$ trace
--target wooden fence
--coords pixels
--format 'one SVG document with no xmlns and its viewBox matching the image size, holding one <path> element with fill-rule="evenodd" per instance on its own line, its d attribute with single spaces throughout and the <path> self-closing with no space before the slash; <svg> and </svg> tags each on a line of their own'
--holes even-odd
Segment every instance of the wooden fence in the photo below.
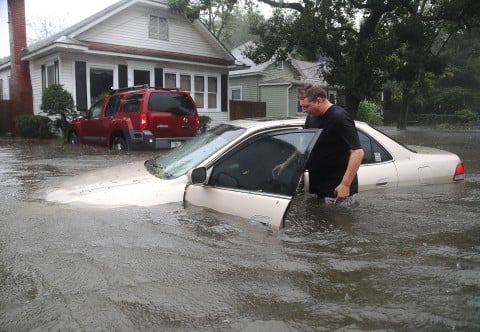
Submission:
<svg viewBox="0 0 480 332">
<path fill-rule="evenodd" d="M 13 109 L 12 102 L 9 100 L 0 100 L 0 136 L 4 136 L 8 133 L 14 134 L 15 129 L 13 117 Z"/>
<path fill-rule="evenodd" d="M 230 100 L 230 120 L 234 120 L 247 118 L 262 117 L 266 117 L 266 103 L 264 102 L 239 101 L 234 100 Z"/>
</svg>

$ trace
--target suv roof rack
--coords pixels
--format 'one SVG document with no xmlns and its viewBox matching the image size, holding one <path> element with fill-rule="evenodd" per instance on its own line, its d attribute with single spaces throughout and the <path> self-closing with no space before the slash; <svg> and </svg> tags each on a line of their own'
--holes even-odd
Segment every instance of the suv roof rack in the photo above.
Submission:
<svg viewBox="0 0 480 332">
<path fill-rule="evenodd" d="M 171 91 L 180 91 L 180 89 L 178 88 L 171 88 L 155 87 L 151 87 L 147 84 L 142 84 L 144 85 L 139 85 L 127 87 L 120 88 L 116 89 L 112 89 L 109 93 L 109 95 L 113 94 L 117 92 L 121 92 L 135 90 L 148 89 L 150 88 L 158 90 Z"/>
</svg>

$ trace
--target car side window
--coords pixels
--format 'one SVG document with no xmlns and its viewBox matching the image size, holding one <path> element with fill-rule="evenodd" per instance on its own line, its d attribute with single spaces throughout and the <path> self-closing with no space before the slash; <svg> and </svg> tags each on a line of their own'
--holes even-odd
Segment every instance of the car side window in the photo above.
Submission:
<svg viewBox="0 0 480 332">
<path fill-rule="evenodd" d="M 297 183 L 295 183 L 295 172 L 301 172 L 304 166 L 303 162 L 306 155 L 307 146 L 315 133 L 311 132 L 299 132 L 285 133 L 278 134 L 270 134 L 249 143 L 218 163 L 213 169 L 210 177 L 209 184 L 213 186 L 252 191 L 285 195 L 292 195 L 295 190 Z M 275 166 L 280 164 L 288 159 L 294 152 L 298 153 L 297 162 L 292 163 L 277 177 L 273 177 L 272 171 Z M 301 162 L 301 170 L 299 167 Z"/>
<path fill-rule="evenodd" d="M 388 152 L 388 151 L 375 140 L 366 134 L 359 130 L 358 131 L 359 137 L 362 148 L 364 151 L 364 156 L 361 164 L 371 164 L 385 162 L 393 160 L 392 156 Z"/>
<path fill-rule="evenodd" d="M 88 113 L 88 118 L 99 118 L 101 113 L 104 101 L 105 100 L 101 100 L 99 101 L 91 107 Z"/>
<path fill-rule="evenodd" d="M 123 111 L 123 112 L 127 112 L 131 113 L 136 112 L 139 110 L 141 101 L 143 97 L 143 93 L 132 93 L 127 95 L 124 106 Z"/>
<path fill-rule="evenodd" d="M 105 116 L 112 116 L 116 114 L 118 110 L 120 103 L 121 97 L 123 96 L 119 95 L 113 95 L 115 96 L 111 96 L 106 107 L 105 112 Z"/>
</svg>

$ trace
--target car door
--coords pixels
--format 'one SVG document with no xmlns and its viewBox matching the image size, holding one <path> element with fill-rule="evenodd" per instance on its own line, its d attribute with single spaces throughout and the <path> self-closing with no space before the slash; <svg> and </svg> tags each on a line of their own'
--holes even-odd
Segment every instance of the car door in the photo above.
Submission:
<svg viewBox="0 0 480 332">
<path fill-rule="evenodd" d="M 398 184 L 398 172 L 393 157 L 380 143 L 370 136 L 362 131 L 358 130 L 359 137 L 362 148 L 364 151 L 364 156 L 358 172 L 359 191 L 369 190 L 392 187 L 396 187 Z"/>
<path fill-rule="evenodd" d="M 86 118 L 82 123 L 82 129 L 83 139 L 86 144 L 102 144 L 102 138 L 98 134 L 99 129 L 101 121 L 101 115 L 104 103 L 104 100 L 100 100 L 92 106 L 89 110 Z"/>
<path fill-rule="evenodd" d="M 284 221 L 284 217 L 296 190 L 312 148 L 322 130 L 316 129 L 291 129 L 266 133 L 253 137 L 226 154 L 212 165 L 205 168 L 205 179 L 200 180 L 201 183 L 192 183 L 186 186 L 184 200 L 185 204 L 191 204 L 208 208 L 224 213 L 239 216 L 254 221 L 270 225 L 276 228 L 282 228 Z M 273 168 L 293 156 L 292 161 L 279 176 L 273 176 Z"/>
</svg>

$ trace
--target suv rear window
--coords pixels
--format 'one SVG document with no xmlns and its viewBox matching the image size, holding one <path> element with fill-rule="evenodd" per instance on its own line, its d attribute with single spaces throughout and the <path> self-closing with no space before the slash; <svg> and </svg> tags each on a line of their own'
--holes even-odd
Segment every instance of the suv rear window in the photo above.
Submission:
<svg viewBox="0 0 480 332">
<path fill-rule="evenodd" d="M 182 94 L 178 94 L 166 93 L 162 93 L 152 93 L 150 96 L 148 105 L 150 111 L 155 112 L 171 112 L 180 115 L 194 115 L 194 106 L 190 98 Z"/>
</svg>

